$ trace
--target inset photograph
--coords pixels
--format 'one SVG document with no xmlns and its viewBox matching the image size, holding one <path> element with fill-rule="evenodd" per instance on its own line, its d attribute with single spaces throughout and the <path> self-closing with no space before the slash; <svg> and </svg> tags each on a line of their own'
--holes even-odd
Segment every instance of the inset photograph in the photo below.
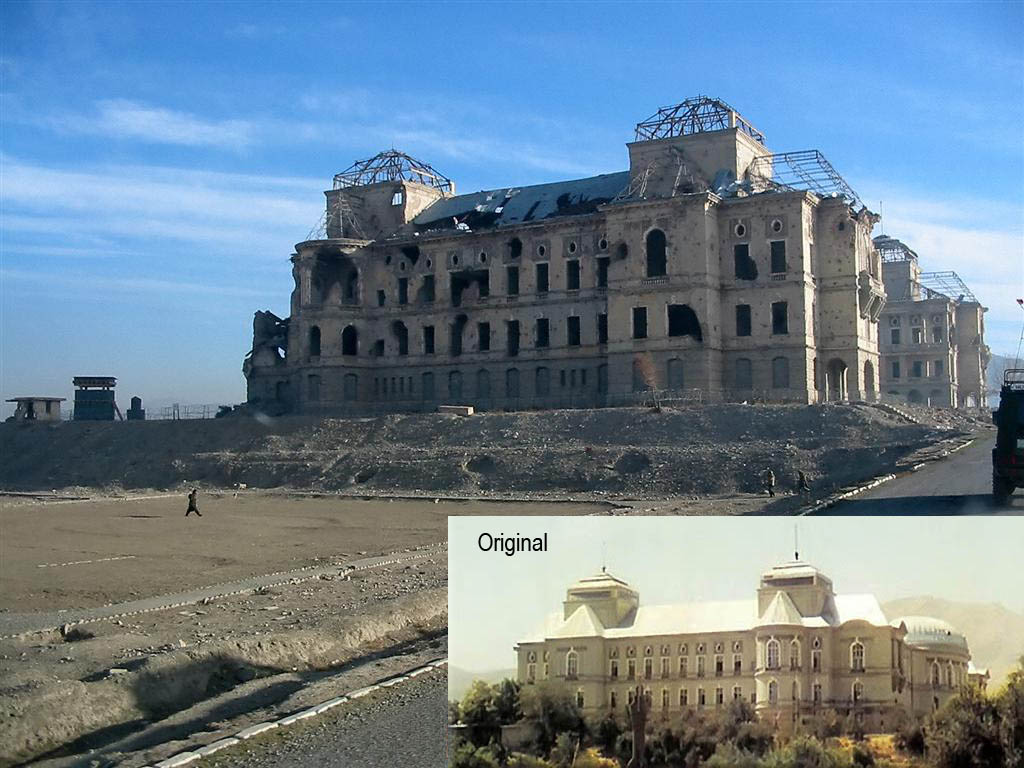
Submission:
<svg viewBox="0 0 1024 768">
<path fill-rule="evenodd" d="M 1019 553 L 1024 537 L 1021 518 L 899 518 L 768 519 L 680 518 L 449 517 L 449 765 L 574 766 L 1004 765 L 1017 752 L 1024 681 L 1024 598 L 1020 592 Z"/>
</svg>

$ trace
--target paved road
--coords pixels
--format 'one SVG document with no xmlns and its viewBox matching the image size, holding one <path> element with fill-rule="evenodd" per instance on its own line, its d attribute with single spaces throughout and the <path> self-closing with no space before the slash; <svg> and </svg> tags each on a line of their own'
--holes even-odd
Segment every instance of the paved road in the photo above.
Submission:
<svg viewBox="0 0 1024 768">
<path fill-rule="evenodd" d="M 409 682 L 330 712 L 309 722 L 278 730 L 269 738 L 258 738 L 199 763 L 204 768 L 351 768 L 381 768 L 385 766 L 400 766 L 404 768 L 442 768 L 446 763 L 447 677 L 443 669 Z"/>
<path fill-rule="evenodd" d="M 819 514 L 832 515 L 867 515 L 890 514 L 917 515 L 1024 514 L 1024 489 L 1017 489 L 1008 506 L 996 509 L 991 502 L 991 451 L 995 432 L 980 433 L 970 446 L 944 459 L 929 464 L 917 472 L 909 473 L 842 502 Z"/>
</svg>

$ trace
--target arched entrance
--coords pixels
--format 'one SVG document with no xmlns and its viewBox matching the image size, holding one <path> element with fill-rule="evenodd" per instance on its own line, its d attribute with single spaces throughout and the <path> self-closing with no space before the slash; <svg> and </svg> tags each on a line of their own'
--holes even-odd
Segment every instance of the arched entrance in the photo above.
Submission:
<svg viewBox="0 0 1024 768">
<path fill-rule="evenodd" d="M 848 366 L 842 359 L 834 358 L 828 362 L 826 370 L 826 396 L 828 401 L 835 402 L 847 401 L 848 397 L 848 382 L 847 384 Z"/>
</svg>

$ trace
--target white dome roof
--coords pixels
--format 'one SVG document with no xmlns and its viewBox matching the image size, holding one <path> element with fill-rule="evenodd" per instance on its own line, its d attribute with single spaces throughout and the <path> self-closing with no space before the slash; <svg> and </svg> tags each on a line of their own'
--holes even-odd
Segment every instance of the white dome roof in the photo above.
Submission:
<svg viewBox="0 0 1024 768">
<path fill-rule="evenodd" d="M 949 623 L 932 617 L 922 616 L 903 616 L 891 621 L 892 625 L 898 627 L 902 622 L 907 627 L 907 634 L 904 640 L 909 646 L 946 646 L 967 651 L 967 641 L 965 636 Z"/>
</svg>

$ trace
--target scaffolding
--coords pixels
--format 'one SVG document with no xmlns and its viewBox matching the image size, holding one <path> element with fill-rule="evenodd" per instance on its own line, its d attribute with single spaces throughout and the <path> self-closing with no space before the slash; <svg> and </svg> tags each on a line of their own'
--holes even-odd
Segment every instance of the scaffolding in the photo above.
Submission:
<svg viewBox="0 0 1024 768">
<path fill-rule="evenodd" d="M 335 175 L 333 186 L 335 190 L 384 182 L 402 180 L 413 181 L 439 190 L 443 196 L 454 194 L 454 185 L 452 181 L 438 172 L 427 164 L 417 160 L 402 152 L 392 149 L 380 153 L 366 160 L 358 161 L 347 169 Z"/>
<path fill-rule="evenodd" d="M 918 255 L 900 240 L 883 235 L 881 235 L 873 239 L 873 242 L 880 255 L 882 262 L 891 263 L 906 261 L 918 261 Z"/>
<path fill-rule="evenodd" d="M 865 207 L 859 197 L 819 150 L 805 150 L 794 152 L 778 153 L 756 157 L 749 167 L 748 175 L 755 185 L 760 182 L 761 191 L 768 189 L 802 190 L 808 189 L 821 197 L 843 197 L 856 209 Z"/>
<path fill-rule="evenodd" d="M 675 105 L 659 108 L 655 114 L 636 125 L 635 134 L 636 141 L 652 140 L 733 128 L 737 128 L 764 146 L 765 140 L 764 134 L 757 130 L 734 109 L 723 101 L 705 96 L 696 96 Z"/>
<path fill-rule="evenodd" d="M 921 273 L 918 278 L 922 289 L 925 293 L 926 298 L 937 298 L 946 297 L 958 303 L 964 302 L 979 303 L 973 293 L 956 272 L 952 271 L 940 272 Z"/>
</svg>

